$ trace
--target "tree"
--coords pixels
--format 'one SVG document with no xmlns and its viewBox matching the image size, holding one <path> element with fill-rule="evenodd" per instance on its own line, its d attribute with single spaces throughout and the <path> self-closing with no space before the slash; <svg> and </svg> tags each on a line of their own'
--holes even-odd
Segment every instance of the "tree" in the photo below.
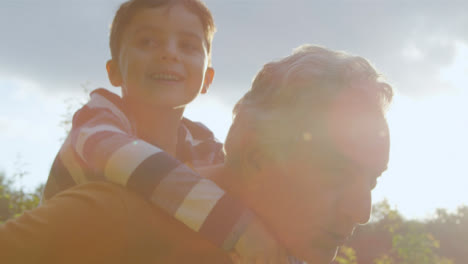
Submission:
<svg viewBox="0 0 468 264">
<path fill-rule="evenodd" d="M 14 188 L 15 182 L 18 178 L 18 175 L 15 176 L 17 177 L 7 178 L 4 173 L 0 173 L 0 223 L 4 222 L 9 219 L 21 215 L 24 211 L 32 209 L 39 205 L 41 195 L 43 187 L 42 185 L 38 187 L 35 191 L 31 192 L 24 192 L 22 188 Z"/>
<path fill-rule="evenodd" d="M 354 249 L 350 247 L 348 247 L 344 246 L 340 248 L 339 255 L 336 257 L 335 262 L 339 264 L 357 264 L 356 253 Z"/>
<path fill-rule="evenodd" d="M 451 260 L 438 256 L 435 250 L 440 247 L 439 241 L 435 239 L 433 235 L 424 231 L 421 223 L 414 222 L 407 224 L 407 230 L 404 232 L 395 233 L 393 237 L 393 246 L 392 250 L 397 253 L 397 258 L 401 264 L 417 264 L 421 263 L 428 264 L 452 264 Z"/>
<path fill-rule="evenodd" d="M 356 263 L 363 264 L 449 264 L 455 263 L 451 260 L 440 256 L 455 256 L 452 254 L 447 254 L 447 251 L 441 251 L 441 244 L 440 240 L 444 236 L 435 236 L 440 231 L 448 232 L 449 223 L 458 223 L 458 227 L 461 227 L 462 223 L 467 223 L 465 216 L 468 212 L 467 207 L 461 207 L 456 216 L 451 215 L 442 209 L 437 211 L 438 218 L 430 222 L 425 221 L 405 220 L 396 209 L 392 208 L 386 200 L 373 206 L 372 220 L 369 224 L 359 227 L 351 242 L 346 246 L 355 250 L 346 249 L 340 253 L 335 263 L 340 264 Z M 459 243 L 452 243 L 448 240 L 444 240 L 444 244 L 452 249 Z M 465 240 L 457 238 L 457 234 L 451 233 L 450 239 Z M 462 230 L 458 228 L 458 234 L 463 234 Z M 435 229 L 432 225 L 436 225 L 440 229 Z M 466 247 L 467 243 L 461 247 Z"/>
</svg>

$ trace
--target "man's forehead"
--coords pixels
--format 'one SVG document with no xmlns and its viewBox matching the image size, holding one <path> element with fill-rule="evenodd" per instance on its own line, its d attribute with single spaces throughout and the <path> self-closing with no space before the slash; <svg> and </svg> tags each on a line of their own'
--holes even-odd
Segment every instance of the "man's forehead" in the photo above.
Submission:
<svg viewBox="0 0 468 264">
<path fill-rule="evenodd" d="M 338 166 L 346 163 L 351 166 L 381 173 L 386 169 L 389 156 L 389 135 L 388 126 L 382 109 L 376 104 L 371 104 L 358 100 L 353 100 L 349 98 L 340 98 L 339 100 L 335 100 L 323 113 L 308 120 L 304 120 L 301 126 L 303 130 L 299 138 L 299 142 L 293 151 L 298 151 L 296 158 L 308 160 L 315 160 L 326 163 L 327 162 L 334 163 Z"/>
<path fill-rule="evenodd" d="M 330 142 L 337 151 L 342 154 L 348 159 L 363 167 L 384 170 L 388 164 L 389 146 L 389 133 L 388 126 L 381 107 L 376 103 L 371 103 L 365 100 L 352 100 L 354 98 L 338 97 L 331 105 L 328 111 L 326 119 L 327 133 Z"/>
</svg>

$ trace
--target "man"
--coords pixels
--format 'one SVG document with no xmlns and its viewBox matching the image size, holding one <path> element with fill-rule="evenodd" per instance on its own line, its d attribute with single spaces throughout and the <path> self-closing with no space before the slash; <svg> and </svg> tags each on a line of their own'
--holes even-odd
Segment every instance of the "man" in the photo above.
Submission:
<svg viewBox="0 0 468 264">
<path fill-rule="evenodd" d="M 389 156 L 389 133 L 384 113 L 393 96 L 392 87 L 381 81 L 375 69 L 363 58 L 315 46 L 306 46 L 298 48 L 292 55 L 278 61 L 266 64 L 254 80 L 251 90 L 239 101 L 234 110 L 235 117 L 225 143 L 226 161 L 225 165 L 201 173 L 208 175 L 224 189 L 238 197 L 259 216 L 291 254 L 310 263 L 329 263 L 335 256 L 337 249 L 352 233 L 356 225 L 366 223 L 370 217 L 371 203 L 371 191 L 375 187 L 377 178 L 386 170 Z"/>
<path fill-rule="evenodd" d="M 385 109 L 392 99 L 392 87 L 379 80 L 379 76 L 369 63 L 363 58 L 314 46 L 302 46 L 291 55 L 281 60 L 266 64 L 254 80 L 251 90 L 239 101 L 234 110 L 235 118 L 225 144 L 226 163 L 222 166 L 205 168 L 199 172 L 208 177 L 250 207 L 274 234 L 290 255 L 310 263 L 328 263 L 332 261 L 338 248 L 352 233 L 355 226 L 368 222 L 371 205 L 371 192 L 388 163 L 389 145 L 388 127 L 385 118 Z M 39 208 L 7 224 L 0 232 L 0 247 L 28 257 L 32 264 L 30 251 L 45 262 L 90 263 L 217 263 L 242 262 L 234 251 L 229 255 L 206 241 L 199 235 L 148 204 L 135 195 L 116 186 L 104 183 L 96 183 L 77 187 L 62 193 L 45 204 L 45 208 Z M 22 246 L 4 246 L 1 239 L 6 241 L 9 237 Z M 37 226 L 23 225 L 29 217 L 36 219 Z M 49 238 L 45 246 L 37 242 L 40 236 Z M 71 220 L 65 228 L 59 222 Z M 282 261 L 280 251 L 277 259 L 271 263 Z M 95 193 L 99 193 L 99 200 L 95 200 Z M 73 210 L 67 207 L 74 203 Z M 216 223 L 221 227 L 227 223 Z"/>
</svg>

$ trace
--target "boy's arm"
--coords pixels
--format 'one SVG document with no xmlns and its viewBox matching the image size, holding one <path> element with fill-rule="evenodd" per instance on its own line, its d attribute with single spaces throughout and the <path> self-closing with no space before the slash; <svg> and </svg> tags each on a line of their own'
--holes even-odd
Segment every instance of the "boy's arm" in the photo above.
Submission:
<svg viewBox="0 0 468 264">
<path fill-rule="evenodd" d="M 277 245 L 267 231 L 257 232 L 265 229 L 247 207 L 226 193 L 210 180 L 202 178 L 195 172 L 167 153 L 152 145 L 131 135 L 131 126 L 125 122 L 117 112 L 107 109 L 85 106 L 74 116 L 72 132 L 61 150 L 61 165 L 53 167 L 61 168 L 61 174 L 68 174 L 74 182 L 81 183 L 91 180 L 103 180 L 113 182 L 124 186 L 138 193 L 158 207 L 161 208 L 217 246 L 227 251 L 236 250 L 249 252 L 238 252 L 242 255 L 249 255 L 251 249 L 256 255 L 256 250 L 271 250 L 270 245 Z M 254 248 L 244 246 L 249 240 L 259 244 Z M 97 179 L 88 179 L 85 175 L 92 175 Z M 86 173 L 88 169 L 93 173 Z"/>
<path fill-rule="evenodd" d="M 129 189 L 136 192 L 177 219 L 215 244 L 228 250 L 232 248 L 247 225 L 251 220 L 252 216 L 250 212 L 236 200 L 232 198 L 210 180 L 201 178 L 198 174 L 164 151 L 142 140 L 129 135 L 110 120 L 105 122 L 103 117 L 97 126 L 94 122 L 89 122 L 76 131 L 72 132 L 72 145 L 77 154 L 99 178 L 125 186 Z"/>
</svg>

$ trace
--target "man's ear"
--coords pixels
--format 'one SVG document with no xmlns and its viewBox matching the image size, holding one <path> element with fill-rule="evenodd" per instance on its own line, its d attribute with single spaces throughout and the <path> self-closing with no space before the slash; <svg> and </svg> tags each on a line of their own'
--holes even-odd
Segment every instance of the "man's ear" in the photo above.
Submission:
<svg viewBox="0 0 468 264">
<path fill-rule="evenodd" d="M 118 64 L 114 59 L 110 59 L 112 60 L 108 60 L 106 64 L 107 74 L 108 72 L 108 78 L 110 82 L 113 86 L 118 87 L 122 86 L 122 78 Z"/>
<path fill-rule="evenodd" d="M 201 92 L 203 94 L 207 93 L 207 92 L 209 88 L 212 83 L 214 76 L 215 73 L 214 68 L 210 67 L 208 67 L 205 73 L 205 76 L 203 86 Z"/>
<path fill-rule="evenodd" d="M 260 172 L 263 168 L 263 162 L 261 152 L 257 146 L 256 145 L 249 148 L 245 153 L 244 151 L 245 156 L 244 154 L 245 161 L 244 159 L 245 164 L 249 167 L 249 170 L 255 173 L 256 173 Z"/>
<path fill-rule="evenodd" d="M 261 190 L 263 185 L 265 181 L 272 172 L 271 164 L 268 159 L 264 154 L 264 153 L 257 144 L 252 144 L 243 154 L 242 161 L 244 166 L 243 175 L 244 176 L 240 178 L 244 181 L 244 186 L 251 191 Z"/>
</svg>

